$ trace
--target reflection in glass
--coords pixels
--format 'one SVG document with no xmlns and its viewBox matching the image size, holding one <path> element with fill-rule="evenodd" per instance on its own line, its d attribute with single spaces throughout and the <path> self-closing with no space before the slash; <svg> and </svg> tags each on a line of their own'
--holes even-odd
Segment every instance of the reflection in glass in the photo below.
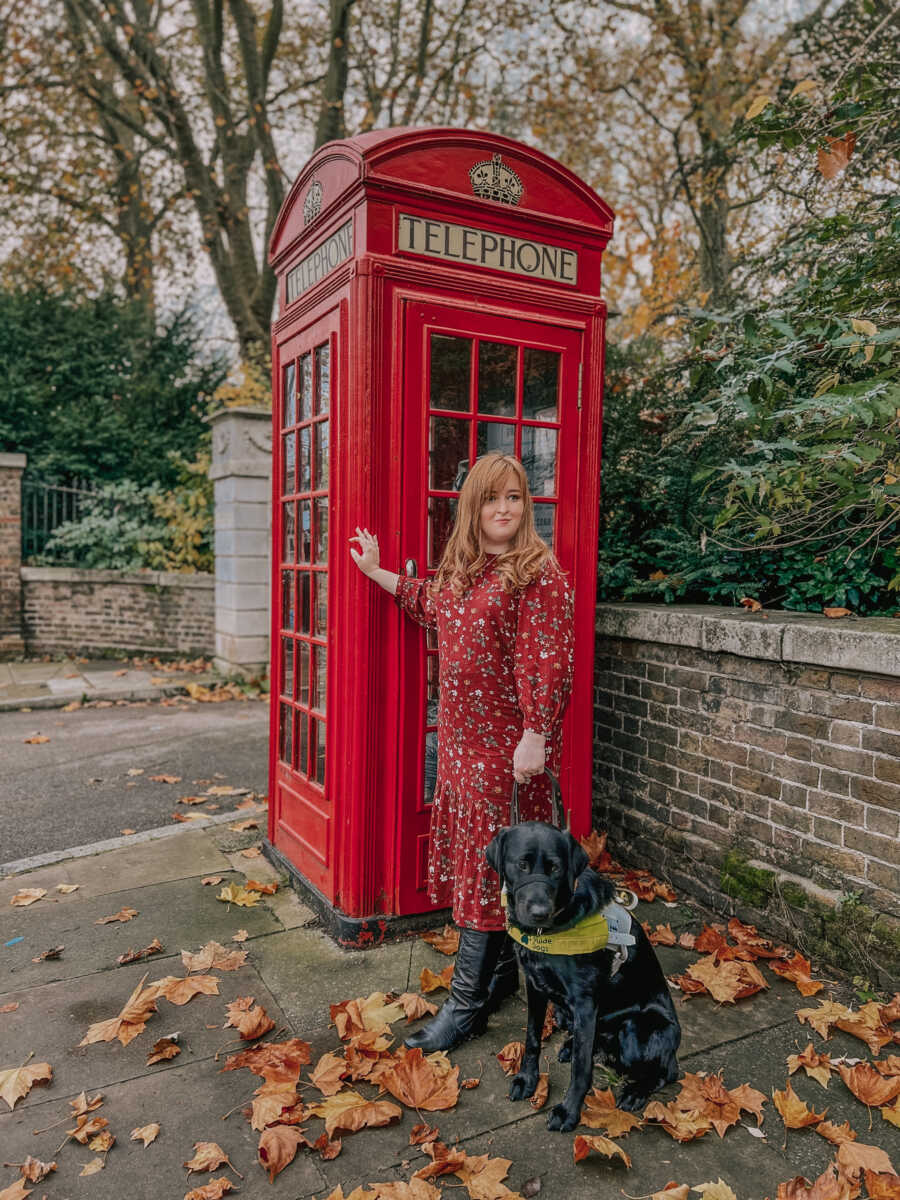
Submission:
<svg viewBox="0 0 900 1200">
<path fill-rule="evenodd" d="M 451 533 L 458 503 L 457 498 L 428 496 L 429 531 L 428 544 L 428 568 L 436 568 Z"/>
<path fill-rule="evenodd" d="M 469 400 L 472 348 L 472 340 L 432 333 L 431 340 L 430 403 L 432 408 L 459 411 L 469 411 Z"/>
<path fill-rule="evenodd" d="M 309 650 L 308 643 L 298 642 L 297 647 L 297 697 L 300 703 L 309 706 L 309 672 L 308 668 Z"/>
<path fill-rule="evenodd" d="M 522 449 L 521 458 L 527 474 L 530 490 L 534 496 L 548 496 L 555 495 L 555 485 L 557 430 L 532 426 L 522 426 Z"/>
<path fill-rule="evenodd" d="M 284 417 L 283 426 L 288 427 L 294 425 L 296 420 L 295 364 L 292 362 L 285 367 L 284 374 Z"/>
<path fill-rule="evenodd" d="M 293 571 L 282 571 L 282 598 L 281 619 L 282 629 L 293 630 L 294 626 L 295 610 L 294 585 L 293 587 L 294 578 Z"/>
<path fill-rule="evenodd" d="M 517 346 L 493 342 L 481 341 L 479 345 L 478 366 L 478 412 L 496 415 L 515 416 L 517 359 Z"/>
<path fill-rule="evenodd" d="M 310 457 L 311 426 L 304 426 L 299 431 L 298 483 L 298 492 L 303 493 L 309 491 L 311 486 Z"/>
<path fill-rule="evenodd" d="M 306 563 L 310 561 L 310 538 L 311 534 L 310 525 L 310 500 L 306 499 L 298 501 L 299 523 L 299 548 L 298 561 Z"/>
<path fill-rule="evenodd" d="M 315 646 L 311 648 L 313 674 L 311 682 L 311 694 L 310 707 L 324 713 L 326 709 L 326 648 L 321 646 Z"/>
<path fill-rule="evenodd" d="M 322 490 L 328 488 L 329 436 L 329 424 L 326 420 L 313 425 L 313 437 L 315 464 L 314 486 L 316 490 Z"/>
<path fill-rule="evenodd" d="M 557 405 L 560 352 L 526 347 L 523 352 L 523 418 L 551 421 L 557 420 Z"/>
<path fill-rule="evenodd" d="M 310 574 L 304 571 L 298 573 L 299 589 L 299 632 L 306 635 L 310 634 L 310 613 L 311 609 L 310 598 Z"/>
<path fill-rule="evenodd" d="M 328 496 L 315 497 L 315 547 L 314 562 L 319 563 L 326 563 L 328 546 Z"/>
<path fill-rule="evenodd" d="M 307 714 L 301 711 L 297 713 L 298 737 L 298 752 L 296 762 L 296 768 L 304 774 L 308 774 L 308 727 L 309 719 Z"/>
<path fill-rule="evenodd" d="M 423 803 L 428 806 L 433 802 L 437 773 L 437 730 L 427 730 L 425 736 L 424 761 L 424 778 Z"/>
<path fill-rule="evenodd" d="M 314 723 L 316 734 L 315 757 L 315 781 L 324 787 L 325 781 L 325 723 L 318 721 Z"/>
<path fill-rule="evenodd" d="M 462 419 L 449 417 L 431 417 L 430 424 L 429 457 L 430 461 L 430 487 L 439 490 L 459 490 L 469 468 L 469 449 L 470 421 Z"/>
<path fill-rule="evenodd" d="M 294 502 L 283 503 L 282 544 L 282 560 L 289 563 L 294 562 L 295 554 L 295 506 Z"/>
<path fill-rule="evenodd" d="M 281 689 L 282 695 L 291 698 L 293 693 L 293 640 L 288 638 L 281 638 L 281 673 L 282 685 Z"/>
<path fill-rule="evenodd" d="M 534 519 L 536 532 L 552 549 L 555 523 L 556 503 L 534 503 Z"/>
<path fill-rule="evenodd" d="M 289 704 L 281 704 L 279 716 L 279 758 L 290 765 L 291 761 L 293 739 L 293 710 Z"/>
<path fill-rule="evenodd" d="M 321 414 L 329 412 L 330 382 L 330 345 L 326 343 L 316 348 L 316 373 L 318 382 L 316 412 Z"/>
<path fill-rule="evenodd" d="M 311 353 L 306 353 L 300 360 L 300 405 L 299 418 L 301 422 L 307 420 L 312 414 L 312 364 Z"/>
<path fill-rule="evenodd" d="M 323 572 L 316 572 L 313 577 L 314 581 L 314 636 L 324 638 L 326 637 L 327 621 L 327 593 L 328 587 L 327 574 Z"/>
<path fill-rule="evenodd" d="M 494 451 L 510 455 L 514 454 L 515 438 L 515 425 L 498 422 L 479 422 L 477 424 L 477 435 L 476 456 L 480 458 L 483 454 Z"/>
<path fill-rule="evenodd" d="M 426 692 L 425 723 L 427 728 L 425 736 L 424 765 L 424 785 L 423 804 L 432 804 L 437 774 L 437 733 L 436 729 L 438 709 L 438 698 L 439 662 L 437 654 L 428 654 L 426 662 Z"/>
<path fill-rule="evenodd" d="M 284 494 L 289 495 L 295 493 L 295 433 L 290 433 L 283 436 L 283 483 L 282 490 Z"/>
</svg>

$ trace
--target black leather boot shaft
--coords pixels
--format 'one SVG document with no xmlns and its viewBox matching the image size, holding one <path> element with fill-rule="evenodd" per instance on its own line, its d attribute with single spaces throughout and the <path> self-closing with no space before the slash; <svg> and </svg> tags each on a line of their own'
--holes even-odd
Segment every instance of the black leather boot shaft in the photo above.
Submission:
<svg viewBox="0 0 900 1200">
<path fill-rule="evenodd" d="M 504 1001 L 518 992 L 519 982 L 518 962 L 512 939 L 506 936 L 501 949 L 495 969 L 488 988 L 488 1012 L 493 1013 L 499 1010 Z"/>
<path fill-rule="evenodd" d="M 438 1050 L 449 1050 L 468 1038 L 477 1036 L 484 1031 L 489 1013 L 488 991 L 504 942 L 508 940 L 505 931 L 482 931 L 462 929 L 450 990 L 450 996 L 434 1019 L 421 1029 L 403 1041 L 407 1048 L 421 1048 L 426 1054 Z"/>
</svg>

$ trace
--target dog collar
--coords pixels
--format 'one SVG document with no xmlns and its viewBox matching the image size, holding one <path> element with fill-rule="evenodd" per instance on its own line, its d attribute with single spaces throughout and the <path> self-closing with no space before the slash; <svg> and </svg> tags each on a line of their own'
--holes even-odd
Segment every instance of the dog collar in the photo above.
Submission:
<svg viewBox="0 0 900 1200">
<path fill-rule="evenodd" d="M 632 923 L 631 914 L 619 904 L 611 903 L 597 913 L 589 914 L 573 925 L 563 929 L 538 929 L 534 932 L 526 932 L 511 922 L 506 907 L 507 895 L 505 887 L 501 893 L 501 901 L 506 912 L 506 926 L 509 936 L 520 945 L 532 951 L 554 955 L 572 955 L 587 954 L 610 947 L 617 947 L 613 975 L 627 955 L 627 947 L 635 944 L 635 937 L 630 931 Z"/>
</svg>

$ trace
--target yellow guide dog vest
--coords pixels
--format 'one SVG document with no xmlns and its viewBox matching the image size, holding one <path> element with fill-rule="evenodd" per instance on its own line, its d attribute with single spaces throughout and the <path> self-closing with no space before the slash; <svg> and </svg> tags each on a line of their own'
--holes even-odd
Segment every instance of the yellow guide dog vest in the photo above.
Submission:
<svg viewBox="0 0 900 1200">
<path fill-rule="evenodd" d="M 613 975 L 627 956 L 627 947 L 635 944 L 635 936 L 630 932 L 632 925 L 632 915 L 619 904 L 611 903 L 598 912 L 589 914 L 572 926 L 559 930 L 524 932 L 506 917 L 507 931 L 510 937 L 524 947 L 535 952 L 565 956 L 588 954 L 609 947 L 616 947 L 613 969 Z M 501 902 L 506 909 L 507 895 L 505 889 L 501 893 Z"/>
</svg>

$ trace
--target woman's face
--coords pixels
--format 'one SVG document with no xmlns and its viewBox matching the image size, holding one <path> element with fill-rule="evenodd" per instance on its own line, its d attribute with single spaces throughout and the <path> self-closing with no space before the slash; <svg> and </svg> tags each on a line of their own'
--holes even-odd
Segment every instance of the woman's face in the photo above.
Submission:
<svg viewBox="0 0 900 1200">
<path fill-rule="evenodd" d="M 485 553 L 502 553 L 507 549 L 517 533 L 524 515 L 524 497 L 514 474 L 510 472 L 498 486 L 495 492 L 487 497 L 480 510 L 482 542 Z"/>
</svg>

